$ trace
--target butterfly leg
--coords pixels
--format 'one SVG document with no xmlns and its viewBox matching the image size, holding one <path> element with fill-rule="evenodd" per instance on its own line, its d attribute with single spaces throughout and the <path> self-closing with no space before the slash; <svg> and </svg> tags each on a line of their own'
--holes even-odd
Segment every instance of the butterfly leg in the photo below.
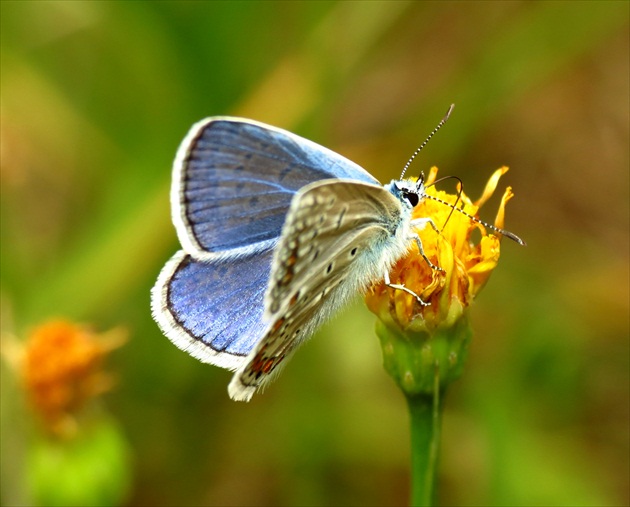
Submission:
<svg viewBox="0 0 630 507">
<path fill-rule="evenodd" d="M 444 271 L 441 267 L 434 265 L 426 255 L 424 251 L 422 243 L 420 238 L 418 234 L 414 234 L 409 238 L 415 241 L 418 248 L 420 254 L 427 263 L 432 269 L 437 271 L 444 272 Z M 431 218 L 419 218 L 411 221 L 411 227 L 422 229 L 428 224 L 439 234 L 440 232 L 439 230 Z"/>
<path fill-rule="evenodd" d="M 389 275 L 389 274 L 386 270 L 384 273 L 384 280 L 386 286 L 397 290 L 401 290 L 415 297 L 418 302 L 423 306 L 427 306 L 431 304 L 424 301 L 414 292 L 410 289 L 400 284 L 392 284 Z"/>
</svg>

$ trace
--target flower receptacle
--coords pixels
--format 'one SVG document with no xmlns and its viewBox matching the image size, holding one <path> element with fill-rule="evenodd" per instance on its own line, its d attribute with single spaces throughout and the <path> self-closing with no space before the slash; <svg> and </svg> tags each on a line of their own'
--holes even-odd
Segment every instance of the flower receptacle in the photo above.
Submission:
<svg viewBox="0 0 630 507">
<path fill-rule="evenodd" d="M 428 328 L 402 331 L 394 325 L 388 325 L 382 320 L 377 320 L 375 329 L 381 344 L 384 367 L 406 396 L 433 395 L 437 376 L 439 389 L 442 391 L 462 374 L 472 334 L 466 313 L 449 326 L 439 326 L 433 329 Z"/>
</svg>

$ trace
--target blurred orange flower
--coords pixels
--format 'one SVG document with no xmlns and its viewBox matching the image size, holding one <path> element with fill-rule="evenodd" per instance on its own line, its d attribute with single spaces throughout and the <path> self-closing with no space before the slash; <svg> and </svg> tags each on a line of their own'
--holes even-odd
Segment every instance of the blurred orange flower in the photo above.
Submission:
<svg viewBox="0 0 630 507">
<path fill-rule="evenodd" d="M 45 422 L 47 429 L 58 434 L 67 434 L 75 425 L 75 415 L 89 400 L 111 388 L 113 381 L 112 377 L 101 369 L 103 358 L 112 350 L 122 345 L 125 340 L 125 332 L 118 328 L 102 334 L 97 334 L 86 327 L 66 321 L 60 320 L 46 323 L 33 330 L 22 351 L 21 371 L 26 391 L 33 407 Z"/>
</svg>

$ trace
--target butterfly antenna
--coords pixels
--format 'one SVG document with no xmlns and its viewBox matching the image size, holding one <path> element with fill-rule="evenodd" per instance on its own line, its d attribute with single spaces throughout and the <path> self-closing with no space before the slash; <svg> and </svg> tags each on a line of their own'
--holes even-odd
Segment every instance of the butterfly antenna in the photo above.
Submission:
<svg viewBox="0 0 630 507">
<path fill-rule="evenodd" d="M 400 179 L 404 179 L 403 178 L 406 172 L 411 163 L 421 150 L 425 147 L 428 142 L 444 124 L 448 119 L 454 107 L 454 104 L 451 104 L 448 110 L 445 115 L 435 128 L 429 135 L 425 140 L 415 151 L 405 165 L 401 174 Z"/>
<path fill-rule="evenodd" d="M 526 247 L 526 243 L 520 238 L 516 235 L 506 230 L 497 227 L 479 219 L 473 216 L 461 209 L 452 204 L 434 196 L 426 194 L 424 194 L 424 198 L 428 198 L 452 208 L 452 210 L 456 211 L 464 215 L 474 222 L 478 223 L 491 230 L 497 233 L 507 237 L 521 245 Z"/>
<path fill-rule="evenodd" d="M 463 181 L 459 177 L 455 176 L 446 176 L 434 181 L 426 187 L 437 185 L 436 184 L 448 179 L 453 179 L 457 180 L 459 184 L 458 187 L 457 197 L 455 203 L 451 205 L 449 203 L 451 210 L 448 216 L 443 225 L 441 230 L 444 230 L 453 213 L 456 209 L 462 211 L 457 206 L 460 201 L 463 190 Z M 425 193 L 423 195 L 427 197 L 432 198 Z"/>
</svg>

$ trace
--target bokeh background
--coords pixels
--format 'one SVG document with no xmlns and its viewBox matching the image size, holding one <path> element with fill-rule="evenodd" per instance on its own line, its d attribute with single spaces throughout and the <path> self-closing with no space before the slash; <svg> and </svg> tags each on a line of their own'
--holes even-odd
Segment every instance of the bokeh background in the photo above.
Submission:
<svg viewBox="0 0 630 507">
<path fill-rule="evenodd" d="M 304 346 L 268 391 L 244 405 L 230 401 L 225 390 L 231 374 L 188 357 L 163 337 L 149 314 L 149 291 L 162 265 L 178 247 L 169 213 L 170 166 L 178 145 L 192 123 L 211 114 L 242 115 L 294 131 L 353 159 L 383 181 L 398 177 L 403 164 L 452 103 L 457 105 L 450 120 L 414 164 L 416 173 L 433 165 L 464 180 L 468 195 L 478 196 L 487 178 L 498 166 L 511 166 L 499 189 L 511 184 L 517 196 L 508 205 L 507 228 L 527 239 L 527 248 L 505 241 L 499 267 L 471 310 L 475 334 L 465 374 L 450 390 L 444 419 L 440 501 L 443 505 L 629 505 L 629 2 L 361 2 L 1 2 L 1 6 L 2 292 L 3 349 L 27 339 L 32 329 L 51 318 L 64 318 L 103 330 L 123 325 L 129 341 L 109 357 L 106 369 L 117 376 L 116 386 L 98 402 L 117 429 L 127 456 L 117 503 L 128 505 L 405 505 L 408 497 L 408 421 L 403 398 L 383 370 L 373 318 L 359 299 Z M 14 362 L 2 361 L 2 505 L 42 503 L 28 482 L 31 444 L 43 430 L 28 402 Z M 497 198 L 483 209 L 483 217 L 493 221 Z"/>
</svg>

